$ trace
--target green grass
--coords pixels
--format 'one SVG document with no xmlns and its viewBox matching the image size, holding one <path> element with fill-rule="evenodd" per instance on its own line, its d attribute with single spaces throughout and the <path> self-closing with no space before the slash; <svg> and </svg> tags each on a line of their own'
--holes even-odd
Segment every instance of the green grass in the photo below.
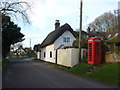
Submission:
<svg viewBox="0 0 120 90">
<path fill-rule="evenodd" d="M 67 70 L 68 71 L 76 74 L 82 76 L 86 77 L 91 78 L 102 81 L 109 83 L 118 85 L 118 64 L 120 67 L 120 63 L 110 63 L 104 64 L 97 66 L 97 69 L 88 74 L 88 70 L 89 71 L 92 66 L 93 68 L 93 65 L 90 65 L 86 63 L 80 63 L 74 67 Z M 120 75 L 120 70 L 119 73 Z"/>
<path fill-rule="evenodd" d="M 79 75 L 84 76 L 87 71 L 88 73 L 90 66 L 91 68 L 91 65 L 84 63 L 79 63 L 78 65 L 74 66 L 74 67 L 67 70 L 67 71 L 72 72 Z"/>
<path fill-rule="evenodd" d="M 101 67 L 97 70 L 91 74 L 86 76 L 93 78 L 94 78 L 98 80 L 100 80 L 113 84 L 118 84 L 118 63 L 114 63 L 110 64 L 111 63 L 107 64 L 106 64 L 102 67 Z"/>
<path fill-rule="evenodd" d="M 33 57 L 21 57 L 17 58 L 12 58 L 6 59 L 2 61 L 2 67 L 3 69 L 8 66 L 6 65 L 9 65 L 9 62 L 12 60 L 19 60 L 24 59 L 31 58 Z"/>
</svg>

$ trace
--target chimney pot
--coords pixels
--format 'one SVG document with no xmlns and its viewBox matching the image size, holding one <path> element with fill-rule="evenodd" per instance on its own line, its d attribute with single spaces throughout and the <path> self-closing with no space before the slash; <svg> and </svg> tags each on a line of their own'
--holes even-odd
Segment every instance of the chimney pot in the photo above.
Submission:
<svg viewBox="0 0 120 90">
<path fill-rule="evenodd" d="M 90 34 L 90 27 L 87 28 L 87 33 Z"/>
<path fill-rule="evenodd" d="M 59 26 L 60 28 L 60 24 L 59 20 L 56 20 L 55 23 L 55 28 L 56 30 Z"/>
</svg>

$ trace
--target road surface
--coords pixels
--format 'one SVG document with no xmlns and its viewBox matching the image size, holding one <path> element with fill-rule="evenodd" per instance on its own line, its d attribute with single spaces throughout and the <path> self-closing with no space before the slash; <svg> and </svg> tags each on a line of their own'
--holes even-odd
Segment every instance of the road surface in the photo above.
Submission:
<svg viewBox="0 0 120 90">
<path fill-rule="evenodd" d="M 55 68 L 55 66 L 53 65 L 49 65 L 43 62 L 36 62 L 30 59 L 25 59 L 27 60 L 18 60 L 12 61 L 6 70 L 3 74 L 3 88 L 116 88 L 116 86 L 109 85 L 102 82 L 100 82 L 93 80 L 81 77 L 59 69 Z"/>
</svg>

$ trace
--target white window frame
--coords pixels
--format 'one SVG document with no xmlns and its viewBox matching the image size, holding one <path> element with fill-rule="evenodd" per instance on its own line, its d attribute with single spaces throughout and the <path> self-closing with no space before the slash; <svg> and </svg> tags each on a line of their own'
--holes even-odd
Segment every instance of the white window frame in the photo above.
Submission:
<svg viewBox="0 0 120 90">
<path fill-rule="evenodd" d="M 70 42 L 70 37 L 63 37 L 63 42 Z"/>
</svg>

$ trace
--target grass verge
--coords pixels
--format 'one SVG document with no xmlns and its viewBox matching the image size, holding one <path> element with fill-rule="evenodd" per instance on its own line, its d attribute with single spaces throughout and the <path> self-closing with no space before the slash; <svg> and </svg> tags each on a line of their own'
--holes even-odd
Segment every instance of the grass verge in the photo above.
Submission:
<svg viewBox="0 0 120 90">
<path fill-rule="evenodd" d="M 79 64 L 73 67 L 74 68 L 67 69 L 67 71 L 74 73 L 81 76 L 91 78 L 102 81 L 113 84 L 118 85 L 119 84 L 120 85 L 119 81 L 118 78 L 119 80 L 118 76 L 120 73 L 119 69 L 118 71 L 118 66 L 120 66 L 120 63 L 108 63 L 97 66 L 96 65 L 96 69 L 90 72 L 89 72 L 92 67 L 93 69 L 93 65 L 90 65 L 86 63 L 79 63 Z"/>
<path fill-rule="evenodd" d="M 15 58 L 17 57 L 13 58 L 5 59 L 2 61 L 2 67 L 4 70 L 5 66 L 6 68 L 8 64 L 9 66 L 9 62 L 12 60 L 20 60 L 29 58 L 33 58 L 31 57 L 23 57 Z"/>
</svg>

